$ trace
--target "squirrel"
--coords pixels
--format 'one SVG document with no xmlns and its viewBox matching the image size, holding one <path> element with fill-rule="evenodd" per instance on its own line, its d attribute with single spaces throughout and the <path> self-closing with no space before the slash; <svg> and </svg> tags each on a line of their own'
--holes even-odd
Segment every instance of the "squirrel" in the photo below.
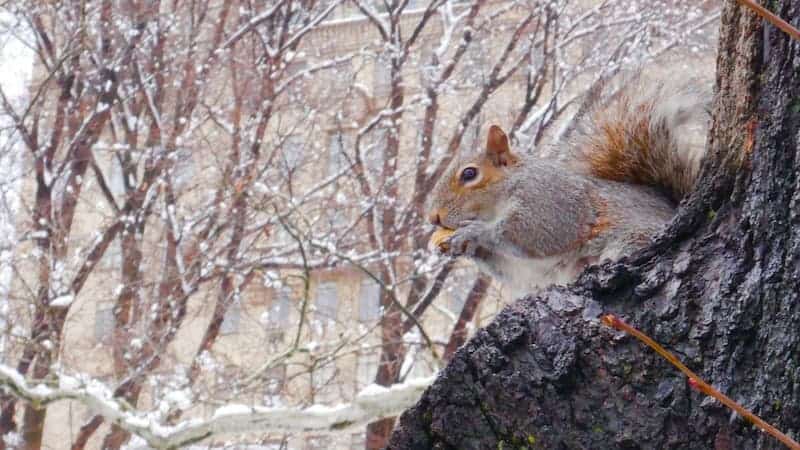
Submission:
<svg viewBox="0 0 800 450">
<path fill-rule="evenodd" d="M 428 219 L 436 228 L 430 244 L 446 255 L 470 257 L 485 272 L 502 282 L 516 295 L 551 284 L 566 284 L 576 279 L 586 266 L 608 259 L 615 260 L 645 245 L 672 217 L 682 197 L 690 191 L 698 175 L 705 152 L 705 137 L 709 119 L 707 94 L 694 82 L 644 82 L 640 79 L 629 91 L 618 95 L 610 105 L 599 107 L 584 117 L 575 138 L 556 148 L 563 157 L 559 159 L 520 154 L 511 150 L 508 138 L 499 125 L 489 127 L 485 150 L 473 155 L 457 155 L 433 189 L 428 208 Z"/>
</svg>

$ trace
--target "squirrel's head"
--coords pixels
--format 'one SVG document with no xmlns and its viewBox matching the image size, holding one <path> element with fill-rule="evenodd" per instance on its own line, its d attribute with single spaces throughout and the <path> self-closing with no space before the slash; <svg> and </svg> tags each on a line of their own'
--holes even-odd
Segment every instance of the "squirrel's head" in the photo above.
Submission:
<svg viewBox="0 0 800 450">
<path fill-rule="evenodd" d="M 491 220 L 494 216 L 496 207 L 504 194 L 503 183 L 508 176 L 507 169 L 519 163 L 519 158 L 510 151 L 508 138 L 499 126 L 493 125 L 489 129 L 485 151 L 472 155 L 461 156 L 453 160 L 445 174 L 437 183 L 432 193 L 428 208 L 428 220 L 437 227 L 449 229 L 456 229 L 461 221 L 474 219 Z"/>
</svg>

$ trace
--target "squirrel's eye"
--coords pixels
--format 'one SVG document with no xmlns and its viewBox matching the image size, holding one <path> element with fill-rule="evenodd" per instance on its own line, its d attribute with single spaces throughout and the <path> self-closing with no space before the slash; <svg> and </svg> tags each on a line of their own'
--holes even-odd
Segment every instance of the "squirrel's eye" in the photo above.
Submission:
<svg viewBox="0 0 800 450">
<path fill-rule="evenodd" d="M 461 175 L 461 179 L 463 182 L 467 182 L 473 180 L 477 177 L 478 173 L 478 172 L 477 168 L 473 167 L 467 167 L 462 171 Z"/>
</svg>

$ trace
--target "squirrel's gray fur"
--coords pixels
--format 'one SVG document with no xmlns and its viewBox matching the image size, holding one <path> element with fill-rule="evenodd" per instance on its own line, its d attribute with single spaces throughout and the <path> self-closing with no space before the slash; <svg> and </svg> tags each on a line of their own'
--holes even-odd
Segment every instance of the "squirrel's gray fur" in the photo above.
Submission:
<svg viewBox="0 0 800 450">
<path fill-rule="evenodd" d="M 644 245 L 671 219 L 677 204 L 695 182 L 703 156 L 707 117 L 708 94 L 691 82 L 639 81 L 608 104 L 587 115 L 576 138 L 570 140 L 563 150 L 574 156 L 566 161 L 526 156 L 508 149 L 508 140 L 498 127 L 490 128 L 486 151 L 476 155 L 456 158 L 433 190 L 429 204 L 430 220 L 437 226 L 455 231 L 440 249 L 452 256 L 469 256 L 482 268 L 520 294 L 538 286 L 572 281 L 586 265 L 622 256 Z M 465 168 L 474 168 L 478 173 L 476 179 L 464 182 Z"/>
</svg>

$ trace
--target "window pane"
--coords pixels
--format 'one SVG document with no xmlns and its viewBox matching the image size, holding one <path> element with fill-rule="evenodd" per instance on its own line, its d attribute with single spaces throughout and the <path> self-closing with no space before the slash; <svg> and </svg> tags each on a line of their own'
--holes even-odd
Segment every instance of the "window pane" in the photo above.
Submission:
<svg viewBox="0 0 800 450">
<path fill-rule="evenodd" d="M 220 327 L 220 334 L 224 335 L 238 332 L 241 316 L 241 307 L 240 303 L 235 301 L 229 305 Z"/>
<path fill-rule="evenodd" d="M 282 153 L 283 157 L 283 163 L 285 164 L 287 171 L 296 169 L 299 166 L 303 159 L 304 147 L 302 137 L 294 135 L 287 138 L 283 145 Z"/>
<path fill-rule="evenodd" d="M 449 309 L 454 313 L 459 314 L 462 310 L 466 302 L 467 297 L 469 292 L 469 287 L 461 289 L 456 289 L 451 293 L 450 298 L 450 305 Z"/>
<path fill-rule="evenodd" d="M 359 297 L 359 321 L 364 322 L 370 322 L 376 320 L 380 314 L 380 287 L 375 281 L 370 279 L 371 280 L 365 280 L 361 283 Z"/>
<path fill-rule="evenodd" d="M 108 171 L 104 174 L 106 178 L 106 182 L 110 191 L 113 195 L 118 197 L 123 195 L 125 192 L 125 188 L 122 168 L 116 154 L 112 156 Z"/>
<path fill-rule="evenodd" d="M 288 324 L 290 308 L 289 289 L 283 288 L 277 292 L 271 304 L 265 317 L 264 323 L 267 328 L 274 329 L 282 329 Z"/>
<path fill-rule="evenodd" d="M 287 68 L 283 78 L 284 82 L 292 82 L 289 86 L 288 93 L 290 98 L 303 94 L 303 88 L 309 78 L 307 73 L 308 65 L 308 61 L 293 61 Z"/>
<path fill-rule="evenodd" d="M 195 176 L 195 167 L 192 150 L 188 148 L 179 148 L 169 157 L 173 158 L 172 178 L 173 184 L 176 189 L 182 189 L 188 186 Z"/>
<path fill-rule="evenodd" d="M 271 304 L 261 317 L 261 322 L 264 326 L 266 331 L 266 338 L 269 343 L 274 344 L 282 342 L 285 336 L 285 331 L 289 323 L 290 303 L 290 291 L 287 287 L 277 291 L 273 299 Z"/>
<path fill-rule="evenodd" d="M 95 318 L 95 339 L 99 342 L 105 342 L 110 339 L 115 323 L 115 319 L 113 311 L 113 304 L 102 304 L 97 307 Z"/>
<path fill-rule="evenodd" d="M 100 264 L 104 270 L 121 270 L 122 264 L 122 253 L 121 242 L 119 238 L 117 238 L 110 242 L 100 261 Z"/>
<path fill-rule="evenodd" d="M 345 133 L 337 132 L 331 134 L 329 138 L 329 175 L 333 175 L 345 169 L 349 163 L 346 155 L 351 152 L 354 144 L 352 135 Z"/>
<path fill-rule="evenodd" d="M 332 320 L 336 319 L 338 307 L 338 296 L 337 287 L 335 282 L 326 282 L 318 284 L 316 294 L 316 312 L 319 318 L 324 318 Z"/>
<path fill-rule="evenodd" d="M 385 128 L 380 128 L 371 134 L 368 145 L 362 144 L 366 141 L 362 140 L 361 151 L 361 156 L 368 175 L 377 180 L 383 169 L 384 151 L 386 145 L 387 131 Z"/>
<path fill-rule="evenodd" d="M 391 63 L 388 58 L 382 55 L 375 60 L 374 75 L 374 92 L 376 96 L 385 95 L 389 92 L 391 85 Z"/>
</svg>

